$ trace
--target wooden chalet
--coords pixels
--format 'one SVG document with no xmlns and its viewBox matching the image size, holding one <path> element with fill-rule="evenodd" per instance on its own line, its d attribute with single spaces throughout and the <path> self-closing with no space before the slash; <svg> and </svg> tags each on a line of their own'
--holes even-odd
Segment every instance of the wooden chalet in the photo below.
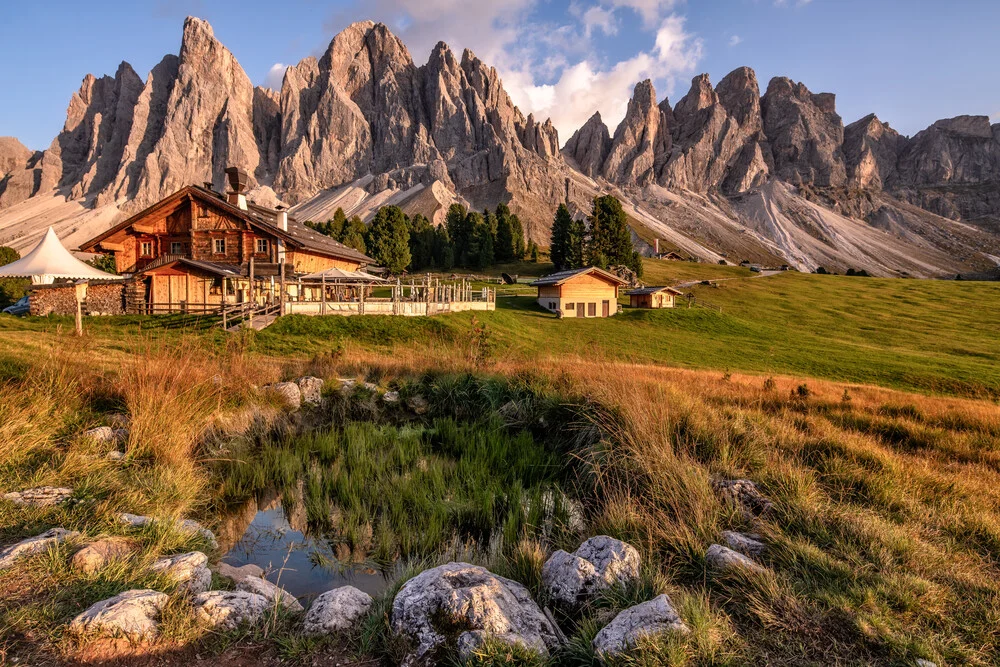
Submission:
<svg viewBox="0 0 1000 667">
<path fill-rule="evenodd" d="M 226 195 L 205 187 L 189 185 L 79 246 L 83 252 L 114 253 L 118 273 L 132 278 L 126 290 L 127 311 L 140 313 L 211 312 L 231 303 L 268 302 L 279 298 L 281 284 L 300 275 L 334 269 L 355 272 L 374 262 L 369 257 L 303 225 L 283 210 L 266 208 L 248 202 L 244 193 L 248 180 L 245 173 L 233 167 L 227 170 L 231 191 Z"/>
<path fill-rule="evenodd" d="M 619 289 L 627 283 L 610 272 L 594 267 L 585 268 L 558 272 L 535 281 L 532 285 L 538 287 L 538 302 L 543 308 L 567 318 L 610 317 L 618 312 L 618 301 Z"/>
<path fill-rule="evenodd" d="M 682 291 L 669 287 L 644 287 L 631 290 L 626 293 L 630 300 L 630 306 L 636 308 L 658 309 L 663 308 L 673 308 L 675 305 L 675 297 L 684 295 Z"/>
</svg>

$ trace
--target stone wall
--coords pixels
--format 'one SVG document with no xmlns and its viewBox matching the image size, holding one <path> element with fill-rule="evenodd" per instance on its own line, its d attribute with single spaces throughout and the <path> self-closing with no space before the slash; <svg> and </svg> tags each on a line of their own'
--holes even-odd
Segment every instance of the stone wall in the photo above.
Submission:
<svg viewBox="0 0 1000 667">
<path fill-rule="evenodd" d="M 75 286 L 72 284 L 34 285 L 29 292 L 30 315 L 35 316 L 60 315 L 75 315 L 76 307 Z M 120 281 L 104 283 L 91 283 L 88 287 L 87 299 L 84 305 L 84 313 L 90 315 L 124 315 L 124 283 Z"/>
</svg>

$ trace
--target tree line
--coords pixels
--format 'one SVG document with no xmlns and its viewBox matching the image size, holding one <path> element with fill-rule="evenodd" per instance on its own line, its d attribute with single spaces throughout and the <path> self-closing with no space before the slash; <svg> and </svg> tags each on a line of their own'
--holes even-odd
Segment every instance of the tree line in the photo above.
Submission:
<svg viewBox="0 0 1000 667">
<path fill-rule="evenodd" d="M 561 204 L 556 211 L 551 232 L 550 257 L 557 271 L 594 266 L 605 269 L 614 266 L 625 265 L 641 277 L 643 269 L 641 255 L 634 249 L 626 216 L 620 201 L 612 195 L 594 197 L 591 213 L 587 220 L 574 220 L 566 204 Z"/>
<path fill-rule="evenodd" d="M 392 205 L 381 207 L 368 226 L 357 215 L 349 219 L 339 207 L 331 220 L 319 223 L 307 221 L 305 225 L 367 255 L 393 273 L 434 269 L 446 271 L 456 267 L 481 270 L 495 264 L 523 260 L 527 255 L 537 262 L 538 246 L 526 238 L 522 223 L 516 215 L 512 214 L 506 204 L 500 203 L 495 210 L 470 211 L 460 204 L 454 204 L 448 209 L 445 224 L 435 227 L 424 215 L 407 216 L 400 207 Z"/>
</svg>

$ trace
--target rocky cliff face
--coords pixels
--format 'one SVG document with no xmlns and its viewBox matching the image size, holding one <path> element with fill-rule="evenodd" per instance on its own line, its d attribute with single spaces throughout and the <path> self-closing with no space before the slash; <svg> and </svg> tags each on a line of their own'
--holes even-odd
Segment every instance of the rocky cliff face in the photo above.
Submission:
<svg viewBox="0 0 1000 667">
<path fill-rule="evenodd" d="M 969 116 L 940 121 L 908 140 L 873 115 L 844 127 L 831 93 L 816 93 L 786 78 L 773 78 L 762 97 L 755 73 L 747 67 L 733 71 L 714 87 L 706 74 L 696 77 L 676 106 L 658 98 L 651 80 L 638 83 L 624 119 L 612 133 L 596 112 L 561 148 L 552 122 L 521 113 L 508 96 L 496 71 L 467 50 L 459 57 L 440 42 L 423 65 L 415 64 L 404 44 L 381 23 L 356 22 L 335 36 L 321 58 L 307 58 L 287 69 L 280 92 L 256 87 L 204 20 L 186 19 L 178 55 L 167 55 L 143 80 L 124 62 L 113 76 L 87 76 L 69 103 L 66 125 L 47 150 L 33 153 L 14 141 L 0 139 L 0 210 L 34 198 L 62 196 L 90 210 L 134 212 L 188 184 L 210 181 L 221 190 L 226 166 L 237 165 L 252 175 L 260 198 L 299 205 L 304 214 L 321 217 L 340 205 L 367 214 L 389 200 L 437 218 L 452 200 L 479 208 L 505 202 L 524 219 L 530 237 L 545 243 L 555 205 L 567 200 L 575 214 L 585 214 L 592 196 L 611 190 L 623 198 L 633 222 L 688 253 L 714 262 L 726 255 L 812 267 L 818 262 L 883 272 L 932 274 L 981 265 L 1000 252 L 1000 129 L 984 117 Z M 27 226 L 33 215 L 21 205 L 12 218 Z M 62 224 L 70 227 L 77 211 L 66 209 Z M 949 220 L 973 222 L 949 228 Z"/>
</svg>

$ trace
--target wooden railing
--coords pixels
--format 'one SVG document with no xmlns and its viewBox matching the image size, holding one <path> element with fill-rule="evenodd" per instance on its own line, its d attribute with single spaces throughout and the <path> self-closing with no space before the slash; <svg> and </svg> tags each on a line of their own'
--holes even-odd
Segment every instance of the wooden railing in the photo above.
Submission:
<svg viewBox="0 0 1000 667">
<path fill-rule="evenodd" d="M 232 305 L 221 310 L 222 319 L 219 324 L 224 330 L 250 321 L 254 318 L 259 316 L 274 315 L 280 315 L 282 310 L 281 304 L 279 303 L 256 305 L 249 302 L 245 302 Z"/>
</svg>

